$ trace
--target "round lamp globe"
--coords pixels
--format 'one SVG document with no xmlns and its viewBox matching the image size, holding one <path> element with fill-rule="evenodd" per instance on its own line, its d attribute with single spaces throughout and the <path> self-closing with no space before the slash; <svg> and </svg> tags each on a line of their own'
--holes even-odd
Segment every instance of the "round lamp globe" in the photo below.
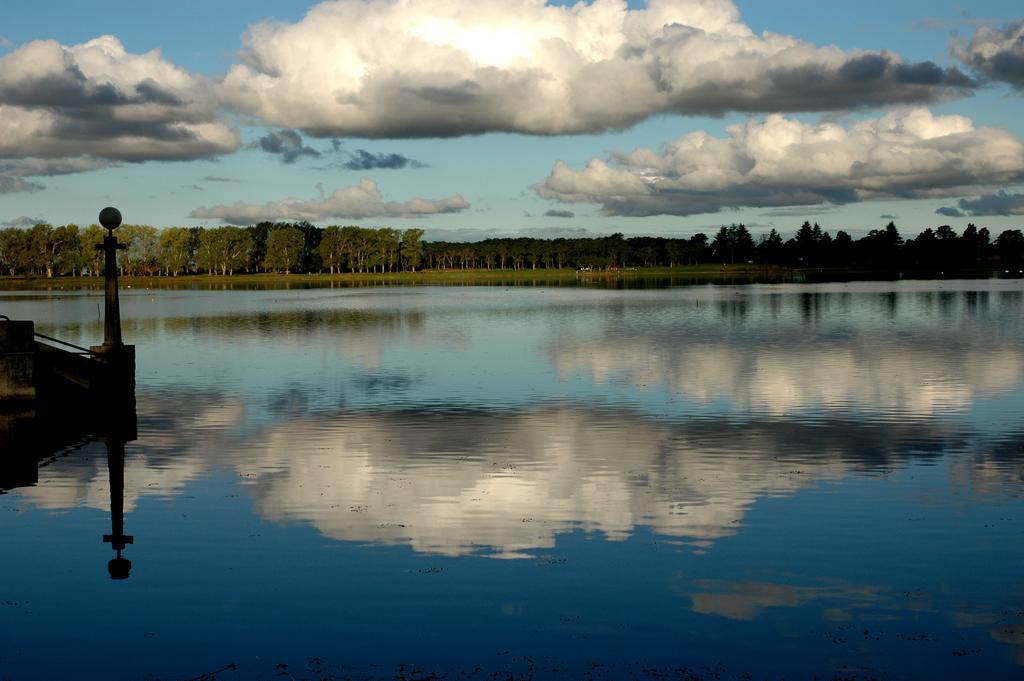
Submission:
<svg viewBox="0 0 1024 681">
<path fill-rule="evenodd" d="M 120 212 L 117 208 L 111 207 L 105 207 L 99 214 L 99 221 L 102 226 L 109 230 L 113 230 L 119 227 L 122 221 L 122 217 Z"/>
</svg>

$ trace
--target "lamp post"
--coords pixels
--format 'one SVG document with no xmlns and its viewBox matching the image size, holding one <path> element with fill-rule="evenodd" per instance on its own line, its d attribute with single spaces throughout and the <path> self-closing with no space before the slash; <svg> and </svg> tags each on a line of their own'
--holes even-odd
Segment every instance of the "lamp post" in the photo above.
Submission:
<svg viewBox="0 0 1024 681">
<path fill-rule="evenodd" d="M 120 211 L 113 207 L 106 207 L 99 214 L 100 224 L 109 231 L 102 244 L 97 244 L 95 249 L 104 251 L 105 297 L 104 340 L 102 345 L 89 347 L 93 357 L 99 361 L 96 385 L 107 402 L 124 402 L 134 408 L 135 346 L 122 343 L 117 270 L 117 251 L 126 249 L 128 245 L 119 243 L 113 231 L 121 225 L 122 217 Z"/>
<path fill-rule="evenodd" d="M 96 244 L 95 249 L 104 251 L 105 257 L 104 273 L 105 277 L 105 310 L 104 341 L 101 347 L 106 352 L 117 351 L 123 348 L 120 320 L 116 254 L 118 250 L 125 250 L 128 245 L 119 243 L 113 231 L 118 228 L 122 221 L 121 213 L 115 207 L 106 207 L 99 214 L 100 225 L 108 230 L 108 235 L 104 237 L 102 244 Z"/>
</svg>

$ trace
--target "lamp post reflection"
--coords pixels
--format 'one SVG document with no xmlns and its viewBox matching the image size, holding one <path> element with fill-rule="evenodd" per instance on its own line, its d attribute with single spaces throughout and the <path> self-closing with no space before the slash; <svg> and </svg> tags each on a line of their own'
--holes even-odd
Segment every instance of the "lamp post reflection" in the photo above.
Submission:
<svg viewBox="0 0 1024 681">
<path fill-rule="evenodd" d="M 134 537 L 124 533 L 125 444 L 138 438 L 134 393 L 111 393 L 108 397 L 107 407 L 101 425 L 102 430 L 98 434 L 105 442 L 106 447 L 110 492 L 111 534 L 103 534 L 103 542 L 109 544 L 116 553 L 115 557 L 108 562 L 108 573 L 113 580 L 121 580 L 129 578 L 132 562 L 121 554 L 127 546 L 134 544 Z"/>
<path fill-rule="evenodd" d="M 124 438 L 110 436 L 106 441 L 110 489 L 111 533 L 103 536 L 103 543 L 109 543 L 116 552 L 116 557 L 108 561 L 108 571 L 112 580 L 128 579 L 132 563 L 121 554 L 126 546 L 134 543 L 133 536 L 124 534 Z"/>
</svg>

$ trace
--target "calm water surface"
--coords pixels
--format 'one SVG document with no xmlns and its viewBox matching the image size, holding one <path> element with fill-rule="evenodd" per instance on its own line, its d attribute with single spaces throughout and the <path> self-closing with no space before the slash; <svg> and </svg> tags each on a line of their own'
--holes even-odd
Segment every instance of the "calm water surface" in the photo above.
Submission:
<svg viewBox="0 0 1024 681">
<path fill-rule="evenodd" d="M 1024 678 L 1024 284 L 990 281 L 688 287 L 643 292 L 555 288 L 409 288 L 272 291 L 123 291 L 124 337 L 137 346 L 138 438 L 125 446 L 123 499 L 131 577 L 119 582 L 107 577 L 112 500 L 106 445 L 85 433 L 38 461 L 37 480 L 0 480 L 0 679 L 391 678 Z M 0 295 L 0 314 L 37 320 L 37 330 L 83 345 L 102 339 L 97 293 L 19 293 Z M 22 459 L 9 445 L 2 464 Z"/>
</svg>

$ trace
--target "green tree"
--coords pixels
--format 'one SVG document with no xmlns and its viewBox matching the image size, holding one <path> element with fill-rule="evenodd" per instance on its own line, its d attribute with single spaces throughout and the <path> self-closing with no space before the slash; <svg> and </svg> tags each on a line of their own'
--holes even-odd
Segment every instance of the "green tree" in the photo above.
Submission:
<svg viewBox="0 0 1024 681">
<path fill-rule="evenodd" d="M 401 234 L 398 230 L 390 228 L 381 228 L 376 231 L 376 244 L 379 263 L 382 272 L 394 270 L 396 264 L 398 260 L 401 238 Z"/>
<path fill-rule="evenodd" d="M 331 274 L 341 270 L 345 255 L 345 242 L 340 226 L 328 226 L 323 232 L 318 250 L 322 260 L 328 267 Z"/>
<path fill-rule="evenodd" d="M 235 226 L 222 226 L 217 228 L 205 229 L 200 233 L 197 260 L 198 266 L 211 274 L 219 271 L 222 276 L 232 274 L 236 271 L 250 266 L 253 238 L 251 232 L 243 228 Z"/>
<path fill-rule="evenodd" d="M 304 240 L 299 263 L 294 269 L 299 271 L 312 272 L 323 272 L 323 261 L 320 255 L 319 246 L 323 230 L 306 221 L 301 221 L 291 225 L 301 231 Z"/>
<path fill-rule="evenodd" d="M 37 224 L 29 230 L 29 250 L 27 261 L 28 269 L 35 271 L 45 271 L 46 277 L 51 278 L 58 271 L 65 247 L 71 235 L 66 228 L 54 228 L 48 224 Z"/>
<path fill-rule="evenodd" d="M 235 270 L 246 269 L 250 263 L 250 254 L 252 247 L 252 238 L 245 229 L 235 226 L 226 226 L 218 229 L 220 244 L 220 269 L 222 275 L 234 274 Z"/>
<path fill-rule="evenodd" d="M 885 267 L 893 267 L 898 265 L 901 258 L 904 242 L 894 222 L 890 221 L 883 230 L 873 229 L 863 238 L 857 241 L 857 248 L 862 259 L 871 265 Z"/>
<path fill-rule="evenodd" d="M 346 248 L 349 254 L 350 267 L 353 271 L 366 272 L 376 264 L 376 230 L 352 226 L 342 228 Z"/>
<path fill-rule="evenodd" d="M 60 242 L 57 253 L 57 266 L 59 271 L 65 274 L 69 272 L 72 276 L 76 276 L 86 263 L 84 249 L 79 226 L 74 224 L 68 224 L 55 229 L 55 236 Z"/>
<path fill-rule="evenodd" d="M 197 267 L 201 270 L 206 270 L 208 275 L 212 275 L 219 265 L 220 259 L 220 241 L 216 229 L 203 228 L 199 231 L 196 255 Z"/>
<path fill-rule="evenodd" d="M 282 271 L 286 274 L 290 274 L 292 270 L 301 262 L 302 253 L 305 241 L 303 233 L 297 228 L 289 226 L 275 229 L 268 234 L 264 267 L 269 270 L 276 272 Z"/>
<path fill-rule="evenodd" d="M 413 228 L 403 231 L 401 236 L 400 251 L 402 268 L 415 272 L 422 262 L 423 250 L 422 238 L 424 230 L 416 228 Z"/>
<path fill-rule="evenodd" d="M 340 265 L 346 267 L 351 271 L 361 271 L 360 266 L 360 255 L 358 251 L 361 237 L 360 236 L 361 228 L 354 226 L 343 226 L 340 231 Z"/>
<path fill-rule="evenodd" d="M 723 263 L 745 262 L 751 258 L 754 252 L 755 245 L 752 237 L 744 224 L 733 224 L 728 227 L 721 227 L 712 244 L 712 249 L 716 258 Z"/>
<path fill-rule="evenodd" d="M 30 248 L 28 232 L 12 227 L 0 230 L 0 267 L 12 277 L 21 271 L 27 260 L 27 254 Z"/>
<path fill-rule="evenodd" d="M 777 263 L 782 260 L 784 252 L 784 243 L 779 233 L 773 227 L 767 235 L 762 235 L 761 239 L 756 248 L 757 258 L 760 262 L 767 263 Z"/>
<path fill-rule="evenodd" d="M 853 256 L 853 245 L 852 237 L 845 230 L 838 230 L 833 243 L 833 253 L 831 263 L 837 265 L 844 266 L 849 264 Z"/>
<path fill-rule="evenodd" d="M 269 233 L 274 226 L 274 223 L 264 221 L 253 226 L 248 227 L 247 230 L 252 240 L 252 244 L 250 260 L 255 268 L 261 267 L 266 255 L 266 244 Z"/>
<path fill-rule="evenodd" d="M 96 246 L 102 245 L 103 239 L 108 232 L 97 224 L 91 224 L 82 231 L 80 239 L 81 239 L 84 264 L 84 268 L 88 270 L 90 275 L 95 276 L 101 276 L 103 273 L 104 261 L 104 255 L 102 251 L 96 248 Z"/>
<path fill-rule="evenodd" d="M 152 273 L 158 268 L 159 242 L 158 230 L 154 227 L 147 225 L 122 225 L 117 231 L 117 238 L 128 247 L 120 253 L 119 261 L 121 269 L 129 275 L 146 274 Z"/>
<path fill-rule="evenodd" d="M 190 231 L 183 227 L 170 227 L 161 231 L 159 239 L 159 262 L 166 275 L 175 276 L 187 269 L 192 258 L 191 245 L 192 241 Z"/>
</svg>

